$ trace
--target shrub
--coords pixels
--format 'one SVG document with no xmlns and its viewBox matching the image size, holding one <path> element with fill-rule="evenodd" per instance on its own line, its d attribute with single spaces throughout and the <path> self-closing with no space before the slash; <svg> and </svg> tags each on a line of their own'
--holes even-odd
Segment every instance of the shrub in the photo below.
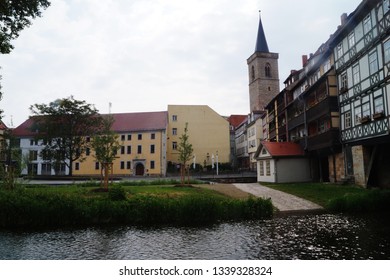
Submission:
<svg viewBox="0 0 390 280">
<path fill-rule="evenodd" d="M 108 195 L 110 200 L 115 201 L 119 201 L 126 200 L 127 198 L 127 194 L 123 187 L 119 186 L 115 186 L 111 188 L 110 187 Z"/>
</svg>

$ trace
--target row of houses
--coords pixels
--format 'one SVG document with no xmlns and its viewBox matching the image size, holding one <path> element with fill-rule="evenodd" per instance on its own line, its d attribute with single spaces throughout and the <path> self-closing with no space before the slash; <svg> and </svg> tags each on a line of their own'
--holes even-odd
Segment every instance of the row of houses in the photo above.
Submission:
<svg viewBox="0 0 390 280">
<path fill-rule="evenodd" d="M 389 83 L 390 71 L 390 11 L 389 0 L 363 0 L 353 13 L 342 15 L 340 24 L 334 34 L 312 54 L 302 56 L 302 69 L 293 70 L 284 82 L 284 88 L 280 90 L 272 83 L 279 81 L 278 74 L 269 69 L 277 69 L 277 55 L 270 53 L 263 34 L 258 37 L 255 53 L 248 60 L 248 70 L 250 85 L 251 113 L 236 130 L 237 143 L 246 142 L 245 149 L 241 148 L 237 151 L 239 162 L 249 168 L 257 168 L 259 181 L 298 181 L 311 180 L 340 182 L 346 180 L 352 180 L 361 185 L 368 186 L 390 186 L 390 176 L 388 172 L 390 165 L 390 136 L 389 115 L 390 87 Z M 259 34 L 263 31 L 260 18 Z M 294 159 L 296 164 L 285 163 Z M 257 128 L 261 123 L 262 129 Z"/>
<path fill-rule="evenodd" d="M 120 136 L 121 148 L 114 166 L 114 174 L 128 176 L 140 175 L 165 176 L 170 168 L 176 168 L 178 161 L 177 145 L 187 122 L 191 144 L 194 148 L 193 163 L 205 167 L 211 165 L 217 158 L 220 163 L 227 163 L 242 170 L 257 170 L 258 181 L 280 182 L 303 181 L 338 181 L 352 180 L 361 185 L 390 186 L 390 177 L 386 172 L 390 166 L 390 140 L 389 111 L 390 89 L 388 81 L 390 74 L 390 13 L 389 0 L 364 0 L 350 15 L 343 14 L 337 30 L 312 54 L 302 56 L 302 67 L 298 70 L 292 70 L 284 82 L 284 88 L 280 90 L 278 63 L 278 54 L 269 51 L 262 23 L 260 18 L 254 53 L 247 59 L 248 71 L 250 111 L 249 115 L 233 115 L 224 118 L 207 106 L 169 105 L 167 111 L 157 112 L 113 114 L 115 121 L 112 129 Z M 68 173 L 66 165 L 54 167 L 41 156 L 42 143 L 36 142 L 30 129 L 31 119 L 14 129 L 13 133 L 19 140 L 23 155 L 29 158 L 28 167 L 23 170 L 22 174 L 51 175 Z M 75 175 L 99 175 L 101 167 L 93 156 L 93 151 L 88 151 L 84 162 L 75 162 L 73 168 Z"/>
<path fill-rule="evenodd" d="M 220 163 L 230 163 L 230 147 L 229 124 L 226 119 L 207 106 L 195 105 L 169 105 L 167 111 L 155 112 L 131 113 L 112 114 L 114 121 L 111 129 L 119 136 L 120 147 L 113 168 L 113 174 L 119 176 L 166 176 L 168 167 L 177 168 L 179 152 L 178 145 L 186 123 L 188 123 L 188 134 L 194 150 L 192 163 L 203 166 L 211 165 L 214 157 L 218 157 Z M 27 159 L 27 163 L 22 171 L 22 175 L 66 175 L 70 172 L 67 164 L 56 165 L 45 159 L 41 152 L 44 147 L 43 142 L 35 139 L 36 133 L 32 130 L 34 119 L 30 118 L 12 131 L 13 136 L 18 139 L 18 145 L 21 149 L 22 157 Z M 85 153 L 85 160 L 74 162 L 72 167 L 73 175 L 86 176 L 100 176 L 102 167 L 101 163 L 96 160 L 93 150 L 87 149 Z M 92 135 L 86 139 L 91 139 Z"/>
</svg>

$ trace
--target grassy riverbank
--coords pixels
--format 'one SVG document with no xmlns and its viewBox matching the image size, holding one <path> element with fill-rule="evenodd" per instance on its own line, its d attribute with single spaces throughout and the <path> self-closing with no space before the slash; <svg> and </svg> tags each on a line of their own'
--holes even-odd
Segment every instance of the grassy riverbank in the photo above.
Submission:
<svg viewBox="0 0 390 280">
<path fill-rule="evenodd" d="M 383 211 L 390 211 L 390 190 L 377 190 L 367 189 L 353 185 L 343 185 L 327 183 L 307 183 L 285 184 L 271 184 L 263 183 L 263 185 L 288 193 L 289 193 L 316 203 L 331 211 L 350 213 L 363 213 Z"/>
<path fill-rule="evenodd" d="M 273 212 L 272 202 L 260 198 L 238 199 L 233 199 L 211 190 L 201 188 L 147 185 L 149 186 L 120 186 L 112 187 L 108 193 L 99 191 L 97 187 L 77 186 L 64 186 L 48 187 L 42 186 L 18 188 L 12 191 L 0 190 L 0 228 L 20 228 L 77 226 L 111 224 L 142 225 L 200 225 L 232 220 L 262 219 L 271 217 Z"/>
</svg>

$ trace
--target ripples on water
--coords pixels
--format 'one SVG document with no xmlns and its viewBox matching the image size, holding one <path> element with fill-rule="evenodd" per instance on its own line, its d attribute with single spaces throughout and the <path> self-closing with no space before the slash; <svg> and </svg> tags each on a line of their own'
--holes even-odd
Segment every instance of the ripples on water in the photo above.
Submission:
<svg viewBox="0 0 390 280">
<path fill-rule="evenodd" d="M 0 232 L 0 259 L 110 259 L 114 260 L 127 259 L 260 259 L 390 259 L 390 224 L 383 219 L 371 218 L 361 218 L 327 214 L 323 215 L 295 216 L 275 218 L 271 220 L 239 223 L 226 223 L 209 227 L 199 228 L 183 228 L 173 227 L 151 228 L 122 227 L 108 228 L 89 228 L 85 229 L 37 232 Z"/>
</svg>

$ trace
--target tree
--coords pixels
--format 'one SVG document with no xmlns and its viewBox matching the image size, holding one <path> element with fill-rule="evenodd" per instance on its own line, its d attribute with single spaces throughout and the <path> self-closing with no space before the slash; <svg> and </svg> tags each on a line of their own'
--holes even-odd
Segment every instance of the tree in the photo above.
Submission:
<svg viewBox="0 0 390 280">
<path fill-rule="evenodd" d="M 184 184 L 185 178 L 185 172 L 187 168 L 188 174 L 188 185 L 189 183 L 189 167 L 187 166 L 187 162 L 189 162 L 192 157 L 193 150 L 192 145 L 189 141 L 188 128 L 188 123 L 185 124 L 184 132 L 179 139 L 180 141 L 178 146 L 179 156 L 179 160 L 181 164 L 181 184 Z"/>
<path fill-rule="evenodd" d="M 47 0 L 0 0 L 0 53 L 10 53 L 13 47 L 10 41 L 16 39 L 19 35 L 20 31 L 27 27 L 31 26 L 31 20 L 41 16 L 43 10 L 50 6 L 50 2 Z"/>
<path fill-rule="evenodd" d="M 108 183 L 109 173 L 113 171 L 113 162 L 117 156 L 117 152 L 120 148 L 120 144 L 118 140 L 119 136 L 115 132 L 111 130 L 112 125 L 114 122 L 112 115 L 108 115 L 103 118 L 103 124 L 102 129 L 99 134 L 95 135 L 92 140 L 92 147 L 95 152 L 95 156 L 96 160 L 102 164 L 104 173 L 104 186 L 107 191 L 108 188 Z"/>
<path fill-rule="evenodd" d="M 33 131 L 37 131 L 37 140 L 42 140 L 45 146 L 41 153 L 41 157 L 54 163 L 55 170 L 58 171 L 62 163 L 69 167 L 69 176 L 73 176 L 73 162 L 77 160 L 81 161 L 85 160 L 85 153 L 87 148 L 90 148 L 89 136 L 94 135 L 102 129 L 102 118 L 98 113 L 94 106 L 83 101 L 76 100 L 72 97 L 56 100 L 48 104 L 36 104 L 31 106 L 30 109 L 33 115 L 34 119 Z"/>
<path fill-rule="evenodd" d="M 42 10 L 47 8 L 50 6 L 50 2 L 46 0 L 0 0 L 0 53 L 5 54 L 10 53 L 13 48 L 11 40 L 15 39 L 19 36 L 19 32 L 23 29 L 31 25 L 31 20 L 41 16 Z M 2 96 L 1 85 L 0 81 L 0 101 Z M 2 109 L 0 111 L 0 121 L 1 119 Z M 1 81 L 1 74 L 0 79 Z"/>
</svg>

